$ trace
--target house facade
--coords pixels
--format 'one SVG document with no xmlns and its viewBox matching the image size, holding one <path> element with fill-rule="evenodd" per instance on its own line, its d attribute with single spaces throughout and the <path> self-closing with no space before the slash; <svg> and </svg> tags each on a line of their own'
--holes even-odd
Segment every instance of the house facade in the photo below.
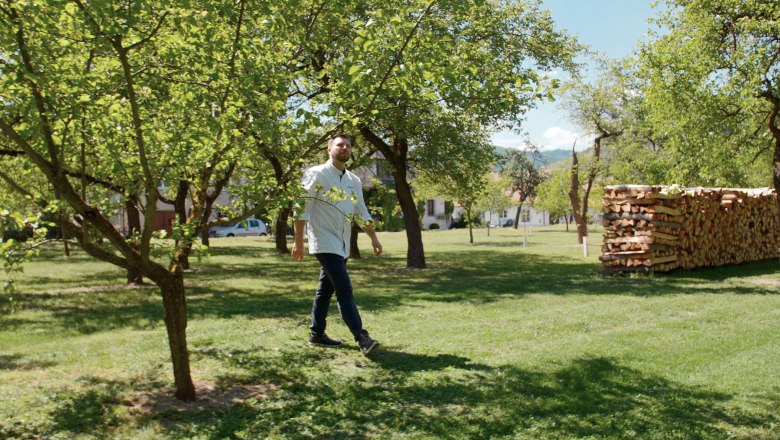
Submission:
<svg viewBox="0 0 780 440">
<path fill-rule="evenodd" d="M 435 229 L 449 229 L 453 221 L 452 216 L 455 214 L 447 215 L 446 213 L 445 200 L 438 198 L 425 200 L 422 215 L 422 227 L 424 230 Z"/>
<path fill-rule="evenodd" d="M 154 230 L 164 230 L 171 234 L 173 225 L 176 221 L 176 215 L 173 205 L 157 200 L 154 224 Z M 112 224 L 126 237 L 129 232 L 128 216 L 126 209 L 122 205 L 115 215 L 109 218 Z M 224 190 L 217 198 L 214 206 L 229 206 L 231 203 L 231 197 L 229 191 Z M 192 205 L 192 200 L 188 197 L 185 201 L 185 209 L 188 213 Z M 216 210 L 211 213 L 210 219 L 213 220 L 219 217 L 219 212 Z M 158 188 L 160 192 L 164 194 L 168 191 L 168 187 L 162 186 Z M 145 222 L 143 213 L 141 211 L 141 223 Z"/>
<path fill-rule="evenodd" d="M 551 225 L 549 213 L 543 210 L 538 211 L 531 206 L 523 206 L 522 208 L 515 206 L 508 209 L 501 210 L 500 212 L 490 211 L 483 213 L 481 217 L 484 223 L 493 226 L 513 226 L 518 209 L 521 209 L 518 226 L 544 226 Z"/>
</svg>

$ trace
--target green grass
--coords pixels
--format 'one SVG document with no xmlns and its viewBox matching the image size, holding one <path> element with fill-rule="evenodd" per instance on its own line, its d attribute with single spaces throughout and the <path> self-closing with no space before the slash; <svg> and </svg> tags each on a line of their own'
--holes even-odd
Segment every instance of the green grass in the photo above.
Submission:
<svg viewBox="0 0 780 440">
<path fill-rule="evenodd" d="M 274 254 L 271 238 L 214 239 L 209 257 L 187 276 L 192 373 L 203 398 L 198 404 L 176 405 L 170 402 L 171 373 L 160 298 L 154 286 L 125 290 L 122 271 L 79 254 L 65 259 L 60 248 L 47 250 L 17 281 L 18 294 L 0 297 L 0 438 L 415 438 L 536 438 L 779 439 L 780 431 L 780 264 L 777 260 L 663 275 L 602 277 L 598 261 L 599 233 L 591 235 L 590 257 L 583 257 L 574 233 L 555 227 L 534 229 L 523 247 L 523 230 L 475 230 L 475 245 L 468 244 L 467 230 L 425 232 L 424 237 L 429 270 L 405 269 L 405 234 L 381 233 L 386 255 L 350 262 L 356 297 L 366 327 L 383 345 L 369 359 L 359 352 L 333 306 L 327 333 L 348 342 L 341 349 L 322 349 L 306 344 L 309 308 L 316 283 L 317 261 L 309 256 L 301 265 Z M 368 244 L 361 235 L 361 248 L 368 254 Z"/>
</svg>

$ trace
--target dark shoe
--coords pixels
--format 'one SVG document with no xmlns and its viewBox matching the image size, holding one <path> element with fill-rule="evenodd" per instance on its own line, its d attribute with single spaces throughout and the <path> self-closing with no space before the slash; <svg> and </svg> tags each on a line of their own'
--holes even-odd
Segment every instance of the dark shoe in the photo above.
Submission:
<svg viewBox="0 0 780 440">
<path fill-rule="evenodd" d="M 379 342 L 370 338 L 369 334 L 364 329 L 359 336 L 357 341 L 361 349 L 365 354 L 369 354 L 373 349 L 379 345 Z"/>
<path fill-rule="evenodd" d="M 337 347 L 342 345 L 342 342 L 339 340 L 329 338 L 326 334 L 310 334 L 309 341 L 312 344 L 320 345 L 330 347 Z"/>
</svg>

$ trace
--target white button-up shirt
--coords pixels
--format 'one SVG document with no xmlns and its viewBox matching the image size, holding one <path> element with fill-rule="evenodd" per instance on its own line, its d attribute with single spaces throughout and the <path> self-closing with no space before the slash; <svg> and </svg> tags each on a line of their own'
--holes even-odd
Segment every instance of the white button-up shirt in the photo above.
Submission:
<svg viewBox="0 0 780 440">
<path fill-rule="evenodd" d="M 330 162 L 312 167 L 305 172 L 302 180 L 303 186 L 308 194 L 303 212 L 299 219 L 307 221 L 309 254 L 326 253 L 331 253 L 347 258 L 349 254 L 351 235 L 351 221 L 354 214 L 364 221 L 373 221 L 364 202 L 361 180 L 347 169 L 343 173 Z"/>
</svg>

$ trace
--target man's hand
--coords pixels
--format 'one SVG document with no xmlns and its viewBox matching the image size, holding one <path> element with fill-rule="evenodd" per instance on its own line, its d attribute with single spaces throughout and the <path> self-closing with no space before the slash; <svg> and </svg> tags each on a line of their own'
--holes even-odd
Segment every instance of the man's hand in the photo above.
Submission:
<svg viewBox="0 0 780 440">
<path fill-rule="evenodd" d="M 304 255 L 304 249 L 302 245 L 300 247 L 298 244 L 294 244 L 292 249 L 291 254 L 294 259 L 294 260 L 299 262 L 303 261 Z"/>
<path fill-rule="evenodd" d="M 304 229 L 306 222 L 301 220 L 296 220 L 294 223 L 294 242 L 291 254 L 295 261 L 302 262 L 304 257 L 304 242 L 303 237 L 304 233 Z"/>
<path fill-rule="evenodd" d="M 366 233 L 371 239 L 372 247 L 376 256 L 381 256 L 382 252 L 382 246 L 380 242 L 377 237 L 376 233 L 373 226 L 373 222 L 370 221 L 365 223 L 363 228 Z"/>
</svg>

